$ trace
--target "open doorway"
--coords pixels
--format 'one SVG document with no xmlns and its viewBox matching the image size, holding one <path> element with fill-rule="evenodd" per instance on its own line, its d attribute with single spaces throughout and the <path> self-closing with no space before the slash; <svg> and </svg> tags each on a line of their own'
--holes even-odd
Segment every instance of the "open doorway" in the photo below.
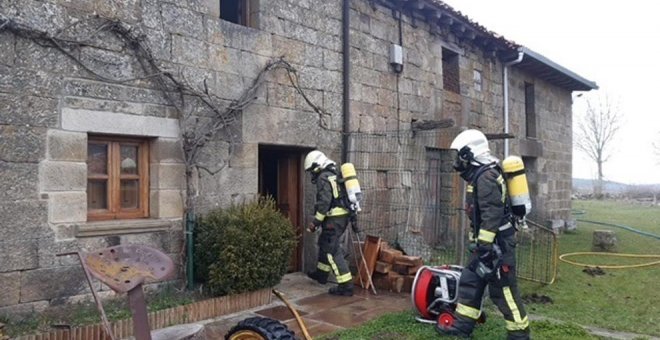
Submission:
<svg viewBox="0 0 660 340">
<path fill-rule="evenodd" d="M 275 200 L 279 211 L 291 221 L 296 235 L 302 235 L 304 226 L 303 211 L 303 194 L 302 183 L 304 175 L 302 167 L 303 157 L 308 150 L 303 148 L 266 145 L 259 145 L 259 194 L 264 195 L 271 195 Z M 292 254 L 289 264 L 288 272 L 302 271 L 303 245 L 303 237 L 297 237 L 298 243 Z"/>
</svg>

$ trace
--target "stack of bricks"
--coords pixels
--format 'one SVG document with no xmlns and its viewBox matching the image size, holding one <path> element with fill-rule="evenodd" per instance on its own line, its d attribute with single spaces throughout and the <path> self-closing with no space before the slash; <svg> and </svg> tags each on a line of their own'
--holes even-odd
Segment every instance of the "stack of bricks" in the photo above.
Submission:
<svg viewBox="0 0 660 340">
<path fill-rule="evenodd" d="M 390 247 L 386 242 L 382 241 L 380 247 L 380 251 L 372 279 L 377 290 L 386 290 L 398 293 L 407 293 L 411 292 L 414 279 L 417 272 L 423 265 L 423 261 L 421 257 L 404 255 L 402 251 Z"/>
</svg>

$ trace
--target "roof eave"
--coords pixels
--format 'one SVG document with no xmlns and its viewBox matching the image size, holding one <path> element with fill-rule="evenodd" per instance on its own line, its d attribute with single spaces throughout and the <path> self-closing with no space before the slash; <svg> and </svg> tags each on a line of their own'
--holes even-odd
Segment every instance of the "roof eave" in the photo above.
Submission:
<svg viewBox="0 0 660 340">
<path fill-rule="evenodd" d="M 546 77 L 550 82 L 559 83 L 558 85 L 568 88 L 574 91 L 584 91 L 595 90 L 599 88 L 596 83 L 585 78 L 562 66 L 542 55 L 526 47 L 522 46 L 518 50 L 524 53 L 523 61 L 520 63 L 539 64 L 553 71 L 554 75 Z"/>
</svg>

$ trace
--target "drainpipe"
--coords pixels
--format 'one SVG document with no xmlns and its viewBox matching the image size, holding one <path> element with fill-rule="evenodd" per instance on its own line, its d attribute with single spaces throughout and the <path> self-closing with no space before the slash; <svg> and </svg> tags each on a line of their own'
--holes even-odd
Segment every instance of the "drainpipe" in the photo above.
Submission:
<svg viewBox="0 0 660 340">
<path fill-rule="evenodd" d="M 350 86 L 350 41 L 349 37 L 350 31 L 350 0 L 343 0 L 342 11 L 342 29 L 343 73 L 343 105 L 342 110 L 343 116 L 342 143 L 341 158 L 343 163 L 347 162 L 348 160 L 349 134 L 351 130 L 350 125 L 350 96 L 349 92 Z"/>
<path fill-rule="evenodd" d="M 522 61 L 524 54 L 523 50 L 519 50 L 517 59 L 503 64 L 503 86 L 504 108 L 504 133 L 507 134 L 509 133 L 509 104 L 508 81 L 508 67 L 519 63 Z M 509 157 L 509 142 L 508 138 L 504 138 L 504 158 Z"/>
</svg>

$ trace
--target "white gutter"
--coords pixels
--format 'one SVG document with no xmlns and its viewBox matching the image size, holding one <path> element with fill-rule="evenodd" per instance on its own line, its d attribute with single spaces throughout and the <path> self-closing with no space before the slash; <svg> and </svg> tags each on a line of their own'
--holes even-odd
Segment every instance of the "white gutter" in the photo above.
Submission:
<svg viewBox="0 0 660 340">
<path fill-rule="evenodd" d="M 504 108 L 504 133 L 507 134 L 509 133 L 509 106 L 508 83 L 508 67 L 519 63 L 522 61 L 524 54 L 523 50 L 519 50 L 517 59 L 503 64 L 503 86 Z M 504 138 L 504 156 L 505 158 L 509 156 L 509 142 L 508 138 Z"/>
</svg>

